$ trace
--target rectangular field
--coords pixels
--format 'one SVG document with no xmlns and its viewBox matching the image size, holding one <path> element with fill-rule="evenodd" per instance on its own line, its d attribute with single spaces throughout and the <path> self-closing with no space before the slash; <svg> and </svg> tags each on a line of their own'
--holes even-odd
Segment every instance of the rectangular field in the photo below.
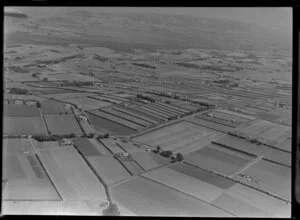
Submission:
<svg viewBox="0 0 300 220">
<path fill-rule="evenodd" d="M 47 101 L 41 102 L 41 109 L 44 115 L 59 114 L 63 114 L 67 113 L 68 114 L 72 114 L 72 110 L 70 109 L 65 108 L 65 104 L 61 102 L 50 100 L 51 101 Z"/>
<path fill-rule="evenodd" d="M 212 201 L 223 193 L 224 189 L 218 187 L 206 181 L 204 181 L 198 178 L 171 168 L 172 167 L 164 167 L 150 171 L 141 175 L 145 177 L 175 189 L 179 191 L 200 199 L 207 202 L 211 202 Z M 193 172 L 199 172 L 201 176 L 201 170 L 193 167 Z M 221 179 L 218 180 L 221 181 Z"/>
<path fill-rule="evenodd" d="M 51 134 L 72 134 L 70 133 L 78 134 L 82 134 L 82 132 L 78 123 L 74 115 L 46 115 L 44 116 L 49 130 L 53 133 Z"/>
<path fill-rule="evenodd" d="M 17 134 L 21 135 L 40 134 L 45 134 L 47 133 L 45 125 L 41 117 L 42 116 L 30 117 L 9 117 L 5 116 L 4 118 L 3 116 L 3 134 Z"/>
<path fill-rule="evenodd" d="M 256 120 L 251 121 L 239 127 L 235 130 L 232 131 L 235 133 L 246 137 L 249 136 L 254 136 L 259 133 L 264 129 L 266 129 L 270 128 L 273 124 L 274 123 L 264 120 L 260 119 L 256 119 Z"/>
<path fill-rule="evenodd" d="M 273 218 L 271 217 L 289 218 L 291 215 L 291 207 L 287 205 L 287 203 L 251 188 L 240 184 L 237 184 L 225 192 L 219 197 L 212 202 L 212 204 L 217 206 L 223 209 L 240 217 L 266 217 Z"/>
<path fill-rule="evenodd" d="M 134 140 L 154 146 L 159 145 L 165 150 L 174 150 L 176 151 L 187 148 L 194 148 L 194 146 L 200 147 L 204 144 L 206 144 L 206 138 L 216 135 L 214 131 L 204 128 L 186 121 L 182 121 L 146 133 L 140 136 L 134 138 Z"/>
<path fill-rule="evenodd" d="M 118 117 L 132 122 L 141 126 L 146 127 L 151 125 L 152 124 L 146 121 L 133 116 L 129 115 L 125 113 L 120 112 L 110 108 L 104 109 L 105 108 L 101 109 L 103 111 Z"/>
<path fill-rule="evenodd" d="M 4 116 L 11 117 L 38 117 L 41 115 L 36 105 L 29 105 L 11 104 L 4 104 L 3 108 L 3 112 Z"/>
<path fill-rule="evenodd" d="M 235 116 L 242 118 L 249 119 L 247 120 L 252 120 L 256 119 L 255 117 L 248 115 L 237 112 L 224 109 L 218 109 L 218 111 L 223 113 Z"/>
<path fill-rule="evenodd" d="M 3 139 L 2 145 L 3 153 L 3 154 L 8 156 L 17 155 L 32 154 L 35 152 L 35 143 L 33 143 L 33 140 L 17 138 L 14 139 L 10 138 L 8 139 Z"/>
<path fill-rule="evenodd" d="M 187 122 L 191 122 L 198 125 L 202 126 L 206 128 L 221 132 L 226 133 L 227 133 L 235 128 L 213 122 L 198 118 L 194 117 L 186 120 Z"/>
<path fill-rule="evenodd" d="M 223 137 L 214 142 L 222 146 L 227 147 L 258 156 L 262 156 L 266 159 L 281 164 L 288 166 L 291 166 L 291 154 L 289 153 L 278 150 L 268 147 L 261 145 L 257 145 L 248 141 L 247 140 L 236 137 L 229 135 L 227 135 Z"/>
<path fill-rule="evenodd" d="M 110 151 L 107 150 L 105 146 L 95 139 L 81 138 L 77 138 L 73 139 L 73 141 L 74 144 L 80 152 L 82 152 L 83 155 L 87 157 L 90 156 L 104 156 L 111 155 Z"/>
<path fill-rule="evenodd" d="M 245 154 L 239 153 L 214 144 L 210 144 L 200 149 L 195 151 L 194 151 L 184 156 L 186 162 L 205 169 L 220 173 L 224 175 L 231 175 L 246 166 L 249 162 L 255 158 L 255 157 Z"/>
<path fill-rule="evenodd" d="M 56 187 L 62 197 L 67 200 L 79 200 L 102 201 L 106 201 L 106 196 L 105 191 L 103 186 L 92 171 L 81 157 L 73 147 L 65 147 L 49 150 L 38 151 L 38 154 L 43 164 L 49 175 Z"/>
<path fill-rule="evenodd" d="M 271 127 L 267 127 L 267 128 L 260 131 L 256 136 L 257 139 L 263 143 L 270 144 L 268 145 L 276 146 L 284 139 L 288 137 L 290 130 L 291 132 L 291 127 L 279 124 L 274 123 Z"/>
<path fill-rule="evenodd" d="M 101 176 L 108 185 L 111 185 L 121 181 L 132 176 L 129 173 L 122 165 L 118 160 L 112 157 L 108 156 L 91 156 L 87 158 L 89 162 L 96 171 L 99 176 Z"/>
<path fill-rule="evenodd" d="M 231 216 L 231 215 L 222 210 L 212 206 L 202 201 L 170 188 L 147 179 L 141 177 L 137 177 L 132 180 L 128 181 L 116 186 L 111 189 L 112 193 L 112 198 L 116 201 L 121 204 L 126 208 L 130 210 L 140 216 L 152 215 L 159 216 L 209 216 L 220 217 Z"/>
<path fill-rule="evenodd" d="M 98 139 L 98 141 L 106 147 L 106 149 L 114 154 L 115 153 L 123 153 L 127 151 L 125 151 L 112 139 Z"/>
<path fill-rule="evenodd" d="M 148 122 L 148 123 L 155 124 L 159 122 L 159 120 L 156 121 L 148 117 L 143 116 L 142 113 L 138 114 L 135 112 L 130 111 L 130 108 L 122 108 L 118 106 L 113 106 L 112 109 L 113 109 L 120 112 L 127 114 Z"/>
<path fill-rule="evenodd" d="M 97 111 L 93 111 L 92 113 L 98 116 L 122 125 L 130 128 L 136 130 L 143 129 L 143 126 L 137 124 L 131 121 L 126 120 L 111 114 L 105 112 L 101 110 L 95 110 Z"/>
<path fill-rule="evenodd" d="M 218 110 L 217 111 L 213 111 L 212 114 L 215 116 L 213 117 L 224 119 L 228 121 L 235 121 L 235 122 L 240 124 L 245 123 L 251 120 L 248 120 L 250 119 L 240 117 L 236 115 L 230 114 L 225 113 Z"/>
<path fill-rule="evenodd" d="M 167 118 L 167 116 L 158 115 L 157 113 L 153 112 L 150 110 L 149 111 L 141 106 L 136 106 L 138 107 L 133 108 L 139 112 L 141 112 L 147 115 L 151 116 L 160 120 L 161 121 L 165 121 Z"/>
<path fill-rule="evenodd" d="M 228 121 L 224 119 L 220 118 L 212 117 L 209 116 L 204 114 L 199 114 L 201 115 L 197 115 L 196 118 L 197 118 L 213 122 L 215 122 L 215 123 L 227 126 L 234 128 L 238 127 L 239 125 L 239 124 L 234 122 Z"/>
<path fill-rule="evenodd" d="M 102 117 L 97 116 L 93 114 L 88 113 L 88 118 L 91 123 L 94 127 L 94 128 L 103 132 L 108 132 L 113 134 L 124 135 L 128 135 L 132 134 L 136 132 L 136 130 L 130 128 L 120 124 L 114 122 L 106 119 Z"/>
<path fill-rule="evenodd" d="M 130 174 L 134 176 L 138 175 L 144 171 L 135 161 L 121 161 L 123 160 L 119 161 L 122 163 L 125 168 L 126 166 L 126 168 L 130 173 Z"/>
<path fill-rule="evenodd" d="M 37 159 L 35 155 L 34 155 L 20 156 L 21 155 L 5 156 L 3 158 L 3 178 L 8 180 L 3 188 L 2 200 L 54 200 L 58 201 L 62 199 L 59 196 L 40 163 Z"/>
<path fill-rule="evenodd" d="M 81 97 L 83 98 L 73 99 L 68 99 L 68 102 L 72 103 L 76 105 L 80 108 L 85 110 L 89 110 L 96 109 L 109 106 L 111 103 L 99 100 L 87 98 L 88 97 Z"/>
<path fill-rule="evenodd" d="M 131 154 L 133 158 L 145 171 L 169 164 L 169 160 L 160 155 L 152 152 L 136 152 Z"/>
<path fill-rule="evenodd" d="M 264 160 L 260 160 L 252 166 L 247 169 L 237 176 L 236 179 L 240 180 L 250 185 L 274 194 L 284 199 L 291 201 L 291 168 L 272 163 Z M 253 178 L 258 182 L 252 181 L 247 181 L 245 175 Z"/>
</svg>

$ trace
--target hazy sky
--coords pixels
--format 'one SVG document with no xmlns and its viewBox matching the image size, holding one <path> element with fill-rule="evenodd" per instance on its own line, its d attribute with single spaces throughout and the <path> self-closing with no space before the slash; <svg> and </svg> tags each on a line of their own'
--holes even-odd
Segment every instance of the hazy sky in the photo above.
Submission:
<svg viewBox="0 0 300 220">
<path fill-rule="evenodd" d="M 87 8 L 80 7 L 83 9 L 87 9 L 96 12 L 109 12 L 113 13 L 124 12 L 135 12 L 148 13 L 171 14 L 175 14 L 188 15 L 221 19 L 234 20 L 243 22 L 259 24 L 267 28 L 275 29 L 283 32 L 287 32 L 292 33 L 292 8 L 285 7 L 246 7 L 242 8 L 236 7 L 213 7 L 169 7 L 104 7 L 91 7 Z M 44 12 L 48 11 L 51 13 L 58 11 L 70 10 L 70 7 L 63 7 L 58 8 L 54 7 L 31 7 L 43 14 Z M 77 7 L 76 9 L 81 9 Z"/>
</svg>

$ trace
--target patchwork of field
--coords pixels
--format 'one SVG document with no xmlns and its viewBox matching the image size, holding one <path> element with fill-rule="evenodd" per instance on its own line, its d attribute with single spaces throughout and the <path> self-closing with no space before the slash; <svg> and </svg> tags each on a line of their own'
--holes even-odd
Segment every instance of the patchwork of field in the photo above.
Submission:
<svg viewBox="0 0 300 220">
<path fill-rule="evenodd" d="M 286 202 L 280 200 L 251 188 L 240 184 L 236 184 L 213 201 L 212 204 L 223 209 L 240 217 L 277 217 L 286 218 L 291 216 L 291 210 L 290 206 L 288 206 Z"/>
<path fill-rule="evenodd" d="M 207 115 L 210 113 L 206 114 L 201 114 L 196 116 L 197 119 L 201 119 L 212 122 L 222 125 L 223 125 L 234 128 L 238 127 L 240 124 L 220 118 L 218 118 L 211 116 Z"/>
<path fill-rule="evenodd" d="M 253 155 L 258 156 L 262 156 L 267 160 L 272 161 L 275 163 L 281 164 L 287 166 L 291 166 L 291 155 L 290 153 L 274 149 L 266 146 L 260 145 L 255 144 L 243 139 L 229 135 L 227 135 L 213 142 L 224 147 L 225 147 Z"/>
<path fill-rule="evenodd" d="M 40 116 L 40 113 L 36 105 L 28 105 L 10 104 L 4 104 L 3 109 L 3 115 L 9 117 L 36 117 Z"/>
<path fill-rule="evenodd" d="M 200 149 L 192 152 L 184 156 L 186 162 L 195 166 L 208 170 L 210 170 L 229 176 L 233 174 L 244 167 L 253 160 L 255 157 L 228 149 L 214 144 L 210 144 Z"/>
<path fill-rule="evenodd" d="M 50 132 L 51 130 L 52 134 L 72 134 L 70 133 L 78 134 L 82 134 L 82 132 L 78 123 L 74 115 L 46 115 L 44 116 L 49 130 Z"/>
<path fill-rule="evenodd" d="M 55 185 L 58 191 L 63 198 L 67 200 L 80 200 L 101 201 L 105 202 L 106 198 L 105 191 L 103 186 L 86 163 L 77 152 L 73 147 L 65 147 L 48 150 L 42 150 L 38 151 L 38 155 L 52 181 Z"/>
<path fill-rule="evenodd" d="M 99 142 L 104 145 L 106 149 L 113 154 L 118 153 L 122 153 L 127 152 L 122 148 L 112 139 L 98 139 Z"/>
<path fill-rule="evenodd" d="M 137 131 L 133 129 L 120 124 L 99 116 L 89 113 L 87 114 L 88 118 L 91 123 L 94 127 L 96 129 L 102 131 L 106 131 L 113 134 L 124 135 L 128 135 L 132 134 L 136 132 Z"/>
<path fill-rule="evenodd" d="M 41 134 L 46 134 L 47 132 L 45 125 L 41 117 L 42 116 L 30 117 L 10 117 L 4 116 L 3 119 L 3 134 L 15 134 L 22 135 Z"/>
<path fill-rule="evenodd" d="M 133 142 L 126 142 L 126 143 L 123 141 L 116 141 L 116 144 L 127 152 L 129 153 L 144 152 L 145 152 L 145 149 L 140 147 L 141 146 L 136 146 L 138 145 L 131 143 Z"/>
<path fill-rule="evenodd" d="M 222 194 L 224 190 L 229 188 L 233 186 L 235 182 L 224 178 L 217 175 L 200 169 L 195 167 L 184 164 L 177 164 L 166 167 L 164 167 L 150 171 L 141 175 L 145 177 L 170 187 L 207 202 L 210 202 Z"/>
<path fill-rule="evenodd" d="M 272 163 L 264 160 L 261 160 L 256 163 L 238 175 L 237 175 L 236 179 L 237 179 L 257 188 L 271 193 L 289 201 L 291 201 L 291 168 Z M 247 181 L 247 178 L 244 176 L 248 176 L 253 177 L 255 181 Z"/>
<path fill-rule="evenodd" d="M 23 155 L 12 155 L 3 157 L 3 179 L 7 179 L 4 190 L 2 196 L 2 200 L 61 200 L 60 196 L 59 196 L 40 163 L 34 154 L 32 155 L 28 154 L 27 156 Z"/>
<path fill-rule="evenodd" d="M 88 156 L 87 159 L 98 175 L 102 177 L 107 184 L 110 185 L 115 184 L 121 181 L 130 177 L 132 176 L 130 174 L 118 160 L 112 157 L 108 156 Z"/>
<path fill-rule="evenodd" d="M 184 150 L 185 152 L 195 150 L 207 144 L 213 137 L 218 135 L 218 133 L 208 129 L 201 127 L 189 122 L 185 121 L 181 121 L 173 124 L 162 127 L 153 131 L 148 132 L 134 138 L 134 140 L 143 143 L 153 146 L 157 146 L 157 145 L 161 146 L 165 150 L 171 150 L 177 152 Z"/>
<path fill-rule="evenodd" d="M 71 114 L 72 112 L 72 110 L 65 107 L 65 104 L 61 102 L 50 100 L 52 101 L 47 101 L 41 102 L 41 108 L 42 112 L 44 115 L 61 114 Z"/>
<path fill-rule="evenodd" d="M 124 160 L 120 160 L 121 163 L 132 176 L 135 176 L 140 174 L 145 171 L 144 170 L 138 163 L 133 160 L 128 161 Z"/>
<path fill-rule="evenodd" d="M 117 106 L 118 110 L 126 111 L 126 113 L 132 114 L 137 116 L 135 117 L 138 117 L 142 119 L 147 120 L 155 124 L 161 122 L 165 120 L 159 117 L 160 116 L 155 116 L 151 113 L 147 112 L 142 111 L 144 110 L 139 110 L 135 107 L 131 106 L 127 108 L 121 106 Z"/>
<path fill-rule="evenodd" d="M 233 216 L 228 213 L 224 211 L 195 198 L 194 198 L 163 185 L 141 177 L 136 177 L 136 178 L 120 184 L 116 186 L 111 189 L 112 198 L 125 207 L 140 216 L 152 215 L 159 216 L 212 216 L 216 217 Z"/>
</svg>

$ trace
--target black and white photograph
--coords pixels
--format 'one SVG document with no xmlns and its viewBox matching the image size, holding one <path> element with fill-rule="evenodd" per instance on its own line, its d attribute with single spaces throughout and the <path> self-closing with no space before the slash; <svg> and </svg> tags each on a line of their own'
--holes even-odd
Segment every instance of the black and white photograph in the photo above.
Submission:
<svg viewBox="0 0 300 220">
<path fill-rule="evenodd" d="M 2 155 L 2 188 L 1 215 L 100 216 L 222 217 L 250 217 L 291 218 L 292 186 L 292 123 L 293 7 L 119 7 L 5 6 L 3 28 L 3 122 Z"/>
</svg>

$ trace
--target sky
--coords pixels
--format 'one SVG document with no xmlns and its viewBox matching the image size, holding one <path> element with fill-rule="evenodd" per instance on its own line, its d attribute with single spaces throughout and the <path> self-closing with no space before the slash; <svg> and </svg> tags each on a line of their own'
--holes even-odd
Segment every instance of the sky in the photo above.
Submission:
<svg viewBox="0 0 300 220">
<path fill-rule="evenodd" d="M 85 8 L 87 7 L 76 8 L 79 9 L 85 9 L 100 13 L 103 12 L 109 12 L 113 13 L 126 12 L 153 13 L 164 14 L 171 14 L 188 15 L 195 16 L 212 18 L 226 20 L 232 20 L 250 23 L 258 24 L 266 28 L 276 30 L 290 34 L 292 33 L 292 8 L 284 7 L 246 7 L 242 8 L 238 7 L 93 7 Z M 56 11 L 69 10 L 71 7 L 60 7 L 59 9 L 52 7 L 45 7 L 42 9 L 39 7 L 34 7 L 36 10 L 53 12 Z"/>
</svg>

